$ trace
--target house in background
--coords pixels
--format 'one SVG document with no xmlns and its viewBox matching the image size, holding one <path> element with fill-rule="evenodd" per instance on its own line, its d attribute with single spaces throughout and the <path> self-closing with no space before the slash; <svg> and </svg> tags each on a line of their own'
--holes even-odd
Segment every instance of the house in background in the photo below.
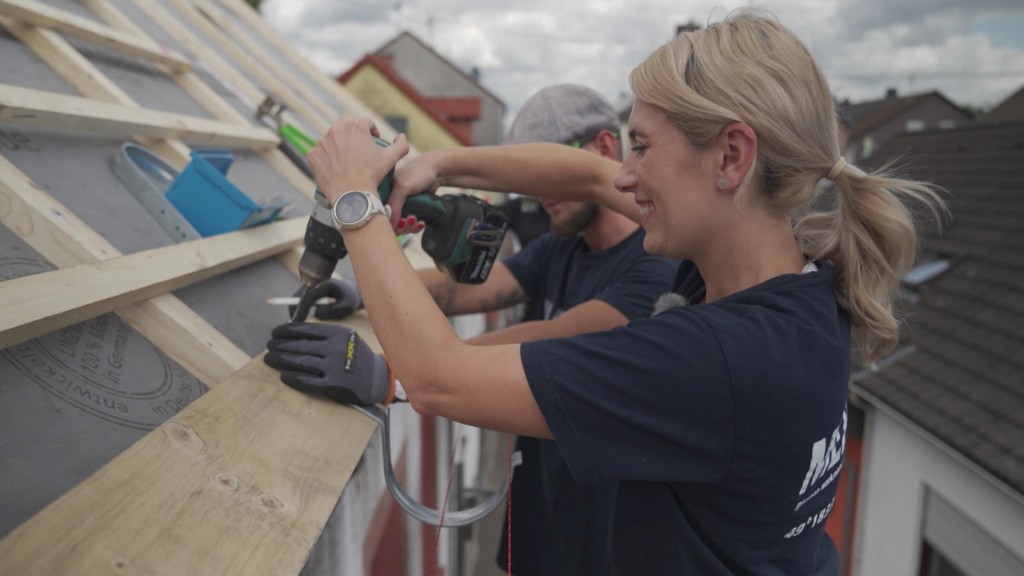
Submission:
<svg viewBox="0 0 1024 576">
<path fill-rule="evenodd" d="M 1024 121 L 1024 85 L 1022 87 L 988 112 L 981 119 L 986 122 L 1009 122 Z"/>
<path fill-rule="evenodd" d="M 838 105 L 840 117 L 845 127 L 848 141 L 847 159 L 855 163 L 862 163 L 871 156 L 892 137 L 898 134 L 936 128 L 949 129 L 973 122 L 972 116 L 937 91 L 908 96 L 898 96 L 895 89 L 890 88 L 883 99 L 857 103 L 845 100 Z"/>
<path fill-rule="evenodd" d="M 493 145 L 501 143 L 503 135 L 503 118 L 505 111 L 504 102 L 480 84 L 478 71 L 468 74 L 442 56 L 413 34 L 407 31 L 401 33 L 373 53 L 377 56 L 389 58 L 394 72 L 428 100 L 443 99 L 454 101 L 462 99 L 478 99 L 480 108 L 479 117 L 472 125 L 472 143 L 476 145 Z"/>
<path fill-rule="evenodd" d="M 894 135 L 871 158 L 876 165 L 895 157 L 905 158 L 907 175 L 936 183 L 946 189 L 951 218 L 943 234 L 928 235 L 917 267 L 903 279 L 905 321 L 900 347 L 873 370 L 856 373 L 851 384 L 851 426 L 848 431 L 845 507 L 837 505 L 830 521 L 839 530 L 830 532 L 846 553 L 844 574 L 863 576 L 886 574 L 961 576 L 1007 576 L 1024 574 L 1024 250 L 1024 117 L 1014 122 L 978 122 L 951 129 L 931 129 Z"/>
<path fill-rule="evenodd" d="M 407 134 L 412 145 L 420 151 L 473 144 L 473 123 L 480 118 L 481 104 L 478 97 L 456 98 L 426 98 L 394 71 L 390 57 L 371 54 L 365 56 L 347 71 L 341 74 L 337 79 L 352 94 L 389 123 L 396 131 Z"/>
</svg>

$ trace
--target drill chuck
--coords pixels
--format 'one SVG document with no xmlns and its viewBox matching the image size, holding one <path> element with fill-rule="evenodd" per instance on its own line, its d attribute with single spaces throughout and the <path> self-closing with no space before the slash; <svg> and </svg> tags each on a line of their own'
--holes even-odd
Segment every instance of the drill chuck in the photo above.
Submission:
<svg viewBox="0 0 1024 576">
<path fill-rule="evenodd" d="M 347 255 L 347 250 L 340 234 L 334 225 L 333 218 L 326 198 L 317 187 L 314 198 L 315 204 L 313 212 L 307 224 L 304 240 L 305 249 L 299 263 L 298 269 L 302 283 L 308 288 L 315 286 L 328 279 L 332 275 L 339 260 Z"/>
</svg>

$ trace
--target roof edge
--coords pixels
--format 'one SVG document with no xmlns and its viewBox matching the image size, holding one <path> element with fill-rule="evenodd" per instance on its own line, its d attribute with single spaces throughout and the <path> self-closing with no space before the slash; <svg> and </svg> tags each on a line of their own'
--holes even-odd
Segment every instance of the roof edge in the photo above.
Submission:
<svg viewBox="0 0 1024 576">
<path fill-rule="evenodd" d="M 408 37 L 437 58 L 454 71 L 479 88 L 492 98 L 504 109 L 505 105 L 504 101 L 464 71 L 459 68 L 447 58 L 443 56 L 413 33 L 407 30 L 404 30 L 390 40 L 386 42 L 377 49 L 373 51 L 373 54 L 378 55 L 384 50 L 395 43 L 404 36 Z"/>
<path fill-rule="evenodd" d="M 930 97 L 936 96 L 966 117 L 970 121 L 975 121 L 974 117 L 937 90 L 901 97 L 887 101 L 881 101 L 879 105 L 851 126 L 856 129 L 850 131 L 849 136 L 851 140 L 858 138 L 891 120 L 902 113 L 925 101 Z"/>
<path fill-rule="evenodd" d="M 430 105 L 426 98 L 417 91 L 403 79 L 384 61 L 384 57 L 374 54 L 367 54 L 348 70 L 337 77 L 337 81 L 344 84 L 354 76 L 362 67 L 369 66 L 376 70 L 397 88 L 409 99 L 457 141 L 466 146 L 473 146 L 472 138 L 463 134 L 450 122 L 438 114 Z"/>
<path fill-rule="evenodd" d="M 1024 505 L 1024 493 L 1019 491 L 974 460 L 950 445 L 940 438 L 904 414 L 900 410 L 863 388 L 852 380 L 850 386 L 851 400 L 855 401 L 858 399 L 877 408 L 897 422 L 948 456 L 985 480 L 999 491 L 1004 493 L 1019 504 Z"/>
</svg>

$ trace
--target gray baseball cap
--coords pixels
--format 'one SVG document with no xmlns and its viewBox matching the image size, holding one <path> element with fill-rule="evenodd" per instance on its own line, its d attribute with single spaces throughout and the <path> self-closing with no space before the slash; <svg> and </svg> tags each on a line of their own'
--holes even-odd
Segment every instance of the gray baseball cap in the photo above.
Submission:
<svg viewBox="0 0 1024 576">
<path fill-rule="evenodd" d="M 618 116 L 613 106 L 596 91 L 584 86 L 572 84 L 561 84 L 544 88 L 528 99 L 518 113 L 504 139 L 504 144 L 518 144 L 536 142 L 563 143 L 567 144 L 587 138 L 593 138 L 601 129 L 607 129 L 618 135 L 620 128 Z"/>
</svg>

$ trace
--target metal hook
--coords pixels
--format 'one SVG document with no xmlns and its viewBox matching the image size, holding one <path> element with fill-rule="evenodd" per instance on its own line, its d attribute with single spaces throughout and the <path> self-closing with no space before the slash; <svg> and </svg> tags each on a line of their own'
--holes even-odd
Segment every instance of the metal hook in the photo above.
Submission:
<svg viewBox="0 0 1024 576">
<path fill-rule="evenodd" d="M 351 406 L 366 415 L 377 423 L 382 436 L 382 447 L 385 482 L 389 491 L 401 507 L 411 516 L 427 524 L 445 527 L 460 527 L 477 522 L 491 512 L 502 502 L 509 488 L 509 477 L 505 478 L 500 486 L 489 496 L 477 505 L 465 510 L 446 511 L 443 516 L 443 526 L 441 511 L 429 508 L 416 501 L 406 493 L 396 479 L 391 462 L 389 411 L 379 406 L 358 406 Z M 521 463 L 521 453 L 515 452 L 512 457 L 513 468 Z"/>
<path fill-rule="evenodd" d="M 466 234 L 466 241 L 472 245 L 483 247 L 500 247 L 504 237 L 505 230 L 483 222 L 477 222 L 474 220 L 471 228 Z"/>
</svg>

